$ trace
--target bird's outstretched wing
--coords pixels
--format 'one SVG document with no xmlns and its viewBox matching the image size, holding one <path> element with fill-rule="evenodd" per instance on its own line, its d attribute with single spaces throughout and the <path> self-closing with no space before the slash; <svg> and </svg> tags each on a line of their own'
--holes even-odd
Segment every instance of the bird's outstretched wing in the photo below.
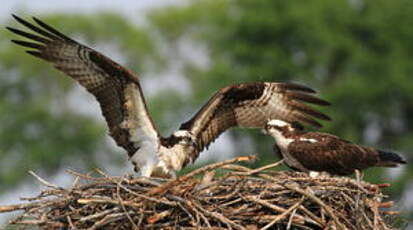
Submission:
<svg viewBox="0 0 413 230">
<path fill-rule="evenodd" d="M 193 153 L 195 156 L 217 138 L 223 132 L 232 127 L 257 128 L 264 128 L 268 121 L 274 119 L 278 119 L 290 122 L 302 122 L 317 127 L 323 126 L 315 119 L 330 120 L 328 116 L 310 107 L 306 103 L 325 106 L 330 104 L 328 102 L 312 95 L 315 91 L 305 86 L 291 83 L 256 82 L 229 86 L 221 89 L 205 104 L 193 118 L 181 125 L 181 130 L 188 130 L 194 135 L 197 142 L 197 152 Z"/>
<path fill-rule="evenodd" d="M 8 27 L 6 28 L 12 32 L 27 39 L 25 40 L 11 40 L 15 43 L 24 47 L 29 48 L 26 52 L 34 56 L 49 62 L 53 63 L 54 67 L 63 72 L 75 80 L 95 96 L 101 107 L 102 113 L 105 118 L 112 136 L 118 145 L 126 149 L 130 156 L 135 153 L 140 146 L 141 139 L 150 140 L 156 144 L 159 142 L 158 133 L 147 110 L 145 100 L 141 88 L 138 77 L 129 70 L 120 65 L 96 51 L 75 41 L 48 25 L 38 19 L 34 18 L 36 25 L 24 20 L 17 16 L 12 15 L 19 23 L 28 28 L 31 32 L 27 32 L 17 29 Z"/>
</svg>

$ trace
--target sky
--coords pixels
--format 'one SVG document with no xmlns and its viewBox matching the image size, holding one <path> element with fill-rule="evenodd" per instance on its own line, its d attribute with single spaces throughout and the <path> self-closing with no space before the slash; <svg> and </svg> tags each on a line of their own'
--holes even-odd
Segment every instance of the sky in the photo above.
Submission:
<svg viewBox="0 0 413 230">
<path fill-rule="evenodd" d="M 0 10 L 0 20 L 6 20 L 11 13 L 18 13 L 31 14 L 52 12 L 75 12 L 84 13 L 93 12 L 100 10 L 115 12 L 118 12 L 126 16 L 132 17 L 139 20 L 144 20 L 144 13 L 149 9 L 174 4 L 184 4 L 186 0 L 119 0 L 115 1 L 111 0 L 62 0 L 58 1 L 54 0 L 2 0 Z"/>
</svg>

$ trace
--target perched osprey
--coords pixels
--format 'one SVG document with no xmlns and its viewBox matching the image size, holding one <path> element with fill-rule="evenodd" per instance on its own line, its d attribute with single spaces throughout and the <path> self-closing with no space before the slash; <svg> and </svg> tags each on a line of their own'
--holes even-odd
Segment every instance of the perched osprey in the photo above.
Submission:
<svg viewBox="0 0 413 230">
<path fill-rule="evenodd" d="M 66 36 L 38 19 L 33 18 L 37 25 L 33 24 L 13 15 L 17 21 L 32 31 L 32 33 L 13 28 L 7 27 L 10 31 L 27 39 L 29 41 L 11 40 L 16 44 L 29 48 L 27 53 L 52 63 L 55 67 L 75 80 L 93 94 L 99 103 L 111 135 L 118 145 L 126 150 L 137 171 L 144 176 L 172 176 L 189 162 L 193 162 L 203 150 L 223 132 L 232 127 L 264 128 L 269 119 L 280 119 L 290 122 L 302 122 L 317 127 L 322 127 L 316 119 L 329 120 L 329 117 L 305 104 L 328 105 L 329 103 L 310 94 L 316 92 L 305 86 L 289 83 L 279 83 L 263 82 L 233 85 L 220 89 L 200 110 L 192 119 L 181 125 L 180 129 L 167 138 L 161 137 L 148 112 L 143 93 L 137 76 L 129 70 L 121 66 L 98 52 L 79 43 Z"/>
<path fill-rule="evenodd" d="M 280 156 L 288 166 L 296 170 L 305 172 L 318 171 L 316 172 L 324 171 L 332 174 L 341 175 L 348 175 L 354 173 L 355 170 L 362 170 L 367 168 L 376 166 L 383 167 L 396 167 L 407 162 L 395 153 L 357 145 L 330 134 L 317 132 L 304 132 L 301 127 L 281 120 L 270 120 L 264 130 L 275 139 L 276 143 L 274 149 Z"/>
</svg>

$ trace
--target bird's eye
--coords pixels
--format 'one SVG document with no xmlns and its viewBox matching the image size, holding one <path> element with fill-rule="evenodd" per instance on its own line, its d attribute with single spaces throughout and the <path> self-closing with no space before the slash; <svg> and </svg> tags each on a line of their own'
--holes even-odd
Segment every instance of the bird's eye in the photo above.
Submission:
<svg viewBox="0 0 413 230">
<path fill-rule="evenodd" d="M 304 127 L 301 123 L 297 122 L 293 122 L 291 125 L 292 128 L 303 131 L 304 129 Z"/>
<path fill-rule="evenodd" d="M 266 130 L 275 129 L 275 127 L 276 126 L 272 125 L 267 124 L 265 127 Z"/>
<path fill-rule="evenodd" d="M 189 137 L 183 137 L 182 140 L 184 143 L 190 143 L 191 142 L 191 138 Z"/>
</svg>

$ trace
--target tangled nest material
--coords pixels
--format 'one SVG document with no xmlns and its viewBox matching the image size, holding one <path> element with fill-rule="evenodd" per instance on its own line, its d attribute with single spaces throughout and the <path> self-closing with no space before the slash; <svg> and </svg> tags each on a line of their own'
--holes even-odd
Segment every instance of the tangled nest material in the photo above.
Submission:
<svg viewBox="0 0 413 230">
<path fill-rule="evenodd" d="M 303 173 L 288 171 L 274 171 L 269 169 L 278 166 L 281 162 L 255 169 L 233 164 L 242 161 L 250 161 L 254 157 L 240 157 L 235 159 L 208 165 L 173 180 L 166 180 L 150 178 L 139 178 L 130 176 L 118 177 L 110 177 L 104 174 L 94 177 L 69 171 L 76 178 L 72 188 L 65 189 L 49 183 L 34 174 L 47 188 L 37 196 L 29 199 L 27 203 L 15 205 L 0 206 L 0 212 L 23 210 L 23 214 L 11 221 L 11 225 L 17 225 L 23 228 L 36 226 L 45 229 L 200 229 L 391 229 L 384 220 L 384 216 L 393 214 L 382 210 L 392 206 L 392 202 L 381 202 L 385 197 L 379 189 L 387 185 L 376 185 L 348 178 L 326 176 L 313 178 Z M 223 176 L 214 176 L 218 169 L 224 169 Z"/>
</svg>

